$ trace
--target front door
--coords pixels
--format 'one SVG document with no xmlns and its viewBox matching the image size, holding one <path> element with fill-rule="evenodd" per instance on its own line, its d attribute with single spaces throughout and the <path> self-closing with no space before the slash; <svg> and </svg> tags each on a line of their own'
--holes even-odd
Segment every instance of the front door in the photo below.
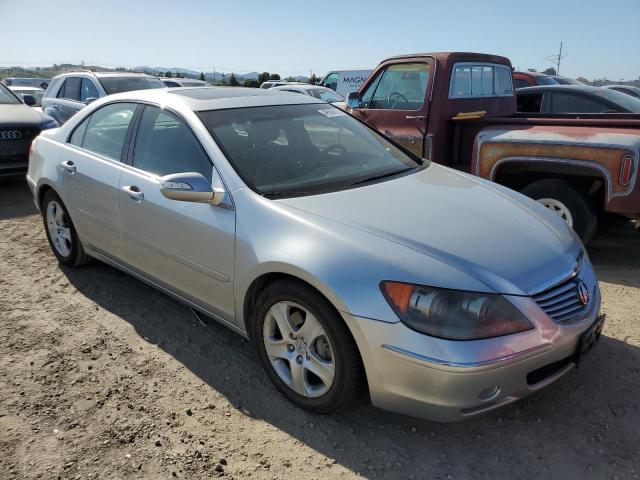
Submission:
<svg viewBox="0 0 640 480">
<path fill-rule="evenodd" d="M 152 106 L 145 106 L 138 126 L 131 160 L 132 168 L 125 168 L 120 179 L 120 209 L 122 220 L 127 263 L 150 279 L 231 322 L 234 317 L 233 286 L 235 235 L 235 211 L 207 203 L 193 203 L 168 199 L 160 193 L 160 177 L 171 173 L 199 172 L 211 181 L 213 167 L 211 161 L 184 120 L 171 112 Z"/>
<path fill-rule="evenodd" d="M 421 157 L 425 156 L 424 145 L 427 123 L 429 104 L 427 96 L 427 86 L 431 69 L 430 59 L 419 62 L 395 63 L 380 70 L 367 83 L 361 95 L 362 100 L 360 108 L 353 109 L 350 113 L 368 124 L 407 149 Z"/>
<path fill-rule="evenodd" d="M 63 201 L 69 198 L 67 205 L 70 209 L 70 215 L 84 242 L 99 253 L 118 258 L 122 255 L 121 221 L 119 210 L 119 188 L 124 146 L 137 105 L 133 103 L 113 103 L 102 107 L 94 112 L 75 128 L 59 159 L 60 177 L 62 181 Z"/>
</svg>

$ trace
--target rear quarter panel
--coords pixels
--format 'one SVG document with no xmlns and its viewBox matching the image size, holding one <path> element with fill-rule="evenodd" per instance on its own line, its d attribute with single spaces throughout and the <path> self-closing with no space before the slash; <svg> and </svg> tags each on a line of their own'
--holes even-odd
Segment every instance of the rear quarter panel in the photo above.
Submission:
<svg viewBox="0 0 640 480">
<path fill-rule="evenodd" d="M 565 165 L 570 173 L 571 166 L 591 169 L 595 175 L 602 178 L 605 185 L 605 210 L 624 214 L 634 218 L 640 215 L 640 189 L 637 185 L 638 168 L 640 160 L 640 129 L 540 125 L 536 126 L 520 127 L 505 125 L 496 125 L 480 130 L 474 141 L 471 163 L 471 172 L 483 178 L 494 180 L 501 167 L 514 162 L 543 165 Z M 619 180 L 624 161 L 632 161 L 632 174 L 630 182 L 626 185 Z"/>
<path fill-rule="evenodd" d="M 28 166 L 27 179 L 34 195 L 34 199 L 38 208 L 40 207 L 39 200 L 42 191 L 48 187 L 54 188 L 64 202 L 66 194 L 60 189 L 59 174 L 60 176 L 59 160 L 61 153 L 60 145 L 56 139 L 56 135 L 60 134 L 59 129 L 44 131 L 34 140 Z"/>
</svg>

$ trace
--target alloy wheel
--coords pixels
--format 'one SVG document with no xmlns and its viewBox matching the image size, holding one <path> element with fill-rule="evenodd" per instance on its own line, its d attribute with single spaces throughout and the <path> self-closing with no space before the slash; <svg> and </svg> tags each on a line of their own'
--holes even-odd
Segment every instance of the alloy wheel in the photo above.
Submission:
<svg viewBox="0 0 640 480">
<path fill-rule="evenodd" d="M 335 360 L 334 351 L 328 336 L 319 320 L 306 308 L 294 302 L 280 301 L 271 306 L 264 319 L 262 336 L 267 356 L 274 370 L 282 381 L 295 392 L 301 396 L 314 398 L 324 395 L 332 386 L 335 375 Z"/>
<path fill-rule="evenodd" d="M 67 216 L 62 206 L 57 201 L 51 201 L 47 204 L 46 213 L 46 218 L 48 231 L 53 245 L 57 252 L 63 257 L 67 257 L 70 255 L 72 248 L 72 243 L 71 230 L 67 218 Z"/>
</svg>

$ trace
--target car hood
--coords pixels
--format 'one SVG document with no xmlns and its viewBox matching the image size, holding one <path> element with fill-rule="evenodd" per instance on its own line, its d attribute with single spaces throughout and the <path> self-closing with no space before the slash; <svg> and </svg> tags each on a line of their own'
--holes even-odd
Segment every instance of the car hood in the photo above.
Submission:
<svg viewBox="0 0 640 480">
<path fill-rule="evenodd" d="M 580 243 L 561 219 L 537 203 L 509 189 L 433 163 L 420 172 L 357 188 L 318 195 L 277 200 L 281 204 L 363 230 L 442 261 L 472 276 L 499 293 L 518 295 L 533 295 L 568 277 L 573 271 L 582 248 Z"/>
<path fill-rule="evenodd" d="M 25 104 L 17 104 L 13 105 L 0 105 L 0 126 L 9 126 L 13 127 L 28 126 L 40 126 L 43 121 L 42 114 Z"/>
</svg>

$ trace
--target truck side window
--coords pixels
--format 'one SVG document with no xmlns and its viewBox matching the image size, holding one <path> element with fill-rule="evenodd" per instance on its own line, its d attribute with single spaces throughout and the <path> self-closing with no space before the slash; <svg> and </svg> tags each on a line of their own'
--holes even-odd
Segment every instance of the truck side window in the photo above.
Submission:
<svg viewBox="0 0 640 480">
<path fill-rule="evenodd" d="M 424 103 L 430 66 L 426 63 L 406 63 L 392 65 L 385 69 L 381 76 L 379 81 L 375 80 L 363 95 L 364 102 L 370 89 L 375 88 L 367 107 L 373 109 L 414 110 L 420 110 Z"/>
<path fill-rule="evenodd" d="M 449 98 L 471 98 L 505 96 L 513 96 L 513 90 L 510 69 L 504 65 L 482 64 L 472 64 L 471 63 L 456 63 L 453 68 L 450 87 Z"/>
<path fill-rule="evenodd" d="M 339 74 L 337 73 L 330 73 L 330 74 L 326 76 L 322 83 L 322 85 L 335 91 L 337 89 L 338 79 Z"/>
</svg>

